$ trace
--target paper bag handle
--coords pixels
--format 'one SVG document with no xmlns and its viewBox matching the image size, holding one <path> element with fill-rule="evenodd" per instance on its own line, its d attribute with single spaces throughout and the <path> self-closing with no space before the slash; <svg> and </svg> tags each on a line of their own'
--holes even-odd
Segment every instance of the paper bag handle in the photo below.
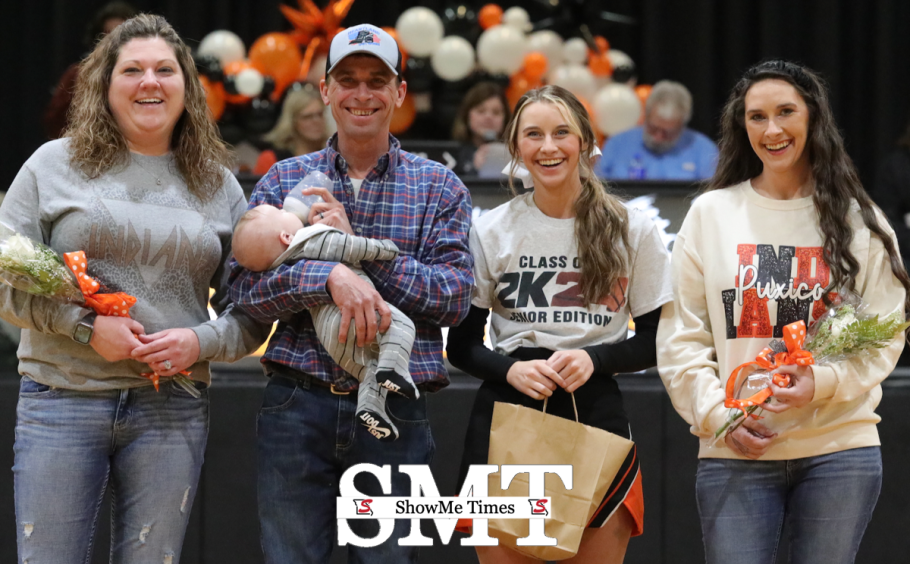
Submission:
<svg viewBox="0 0 910 564">
<path fill-rule="evenodd" d="M 574 392 L 572 392 L 571 395 L 573 403 L 573 407 L 574 409 L 576 422 L 579 422 L 577 407 L 574 395 Z M 543 413 L 545 414 L 546 412 L 548 397 L 544 397 Z"/>
</svg>

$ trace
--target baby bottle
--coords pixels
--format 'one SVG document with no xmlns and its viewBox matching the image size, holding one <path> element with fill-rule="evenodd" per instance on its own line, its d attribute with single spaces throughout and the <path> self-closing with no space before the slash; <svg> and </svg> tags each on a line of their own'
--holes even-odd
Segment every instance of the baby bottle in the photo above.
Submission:
<svg viewBox="0 0 910 564">
<path fill-rule="evenodd" d="M 305 225 L 308 224 L 307 220 L 311 206 L 315 203 L 324 201 L 320 196 L 313 194 L 307 195 L 301 194 L 304 189 L 321 187 L 331 192 L 333 183 L 324 173 L 317 171 L 310 171 L 288 194 L 284 202 L 284 209 L 298 216 Z"/>
</svg>

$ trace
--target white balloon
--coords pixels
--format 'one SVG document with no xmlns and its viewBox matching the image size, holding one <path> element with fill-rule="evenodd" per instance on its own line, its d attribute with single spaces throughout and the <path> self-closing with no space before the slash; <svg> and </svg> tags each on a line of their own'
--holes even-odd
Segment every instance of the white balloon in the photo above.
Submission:
<svg viewBox="0 0 910 564">
<path fill-rule="evenodd" d="M 642 109 L 640 101 L 632 88 L 627 85 L 614 83 L 606 86 L 597 93 L 593 102 L 593 108 L 598 127 L 606 135 L 614 135 L 630 129 L 636 125 L 641 117 Z"/>
<path fill-rule="evenodd" d="M 251 68 L 243 70 L 236 75 L 234 79 L 235 87 L 238 93 L 250 97 L 256 97 L 261 93 L 264 82 L 263 76 L 256 70 Z"/>
<path fill-rule="evenodd" d="M 528 35 L 528 41 L 527 48 L 528 52 L 539 52 L 545 55 L 548 61 L 548 68 L 554 68 L 561 63 L 563 56 L 563 40 L 557 33 L 551 30 L 542 30 Z"/>
<path fill-rule="evenodd" d="M 206 35 L 201 42 L 197 50 L 198 55 L 211 55 L 217 57 L 223 67 L 232 62 L 242 60 L 245 56 L 246 51 L 243 42 L 237 35 L 230 31 L 224 30 L 217 30 Z"/>
<path fill-rule="evenodd" d="M 399 16 L 395 27 L 400 44 L 409 55 L 417 57 L 426 57 L 431 55 L 438 47 L 442 41 L 444 34 L 443 22 L 433 10 L 423 7 L 413 7 L 406 10 Z"/>
<path fill-rule="evenodd" d="M 563 59 L 566 63 L 578 65 L 583 65 L 587 63 L 588 47 L 584 40 L 578 37 L 567 40 L 563 45 Z"/>
<path fill-rule="evenodd" d="M 475 54 L 473 46 L 465 39 L 459 36 L 447 36 L 441 43 L 431 57 L 431 65 L 437 76 L 449 81 L 455 81 L 460 80 L 468 76 L 475 66 Z"/>
<path fill-rule="evenodd" d="M 568 90 L 576 96 L 590 101 L 596 92 L 596 80 L 594 76 L 587 67 L 577 64 L 567 64 L 559 67 L 550 75 L 550 84 L 558 85 Z"/>
<path fill-rule="evenodd" d="M 523 64 L 527 43 L 524 33 L 511 26 L 499 25 L 488 28 L 482 33 L 477 42 L 477 55 L 480 65 L 490 72 L 510 75 L 519 70 Z"/>
<path fill-rule="evenodd" d="M 516 6 L 508 9 L 502 15 L 501 23 L 518 29 L 523 32 L 527 32 L 531 30 L 533 26 L 530 22 L 530 18 L 528 12 L 520 7 Z"/>
<path fill-rule="evenodd" d="M 614 49 L 610 49 L 608 52 L 608 57 L 612 66 L 614 69 L 623 66 L 635 66 L 631 57 L 624 52 Z"/>
</svg>

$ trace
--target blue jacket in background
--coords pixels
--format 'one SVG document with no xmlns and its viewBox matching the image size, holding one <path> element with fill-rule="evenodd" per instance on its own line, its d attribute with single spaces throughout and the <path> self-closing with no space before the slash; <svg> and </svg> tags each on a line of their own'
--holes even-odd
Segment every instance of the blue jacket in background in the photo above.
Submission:
<svg viewBox="0 0 910 564">
<path fill-rule="evenodd" d="M 661 154 L 655 154 L 648 150 L 643 141 L 643 127 L 639 126 L 609 138 L 603 148 L 603 154 L 595 168 L 597 175 L 602 178 L 621 180 L 703 180 L 713 176 L 717 162 L 718 151 L 714 142 L 704 135 L 688 128 L 684 129 L 676 145 L 668 152 Z"/>
</svg>

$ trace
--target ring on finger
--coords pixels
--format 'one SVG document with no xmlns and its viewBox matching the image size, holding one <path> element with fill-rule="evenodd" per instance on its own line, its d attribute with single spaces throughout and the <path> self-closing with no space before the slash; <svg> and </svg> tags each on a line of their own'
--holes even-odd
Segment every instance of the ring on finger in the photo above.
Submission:
<svg viewBox="0 0 910 564">
<path fill-rule="evenodd" d="M 165 360 L 163 363 L 163 365 L 166 370 L 170 370 L 172 369 L 172 365 L 170 361 L 171 360 Z"/>
<path fill-rule="evenodd" d="M 319 212 L 319 215 L 321 219 L 324 219 L 324 215 L 323 212 Z"/>
</svg>

